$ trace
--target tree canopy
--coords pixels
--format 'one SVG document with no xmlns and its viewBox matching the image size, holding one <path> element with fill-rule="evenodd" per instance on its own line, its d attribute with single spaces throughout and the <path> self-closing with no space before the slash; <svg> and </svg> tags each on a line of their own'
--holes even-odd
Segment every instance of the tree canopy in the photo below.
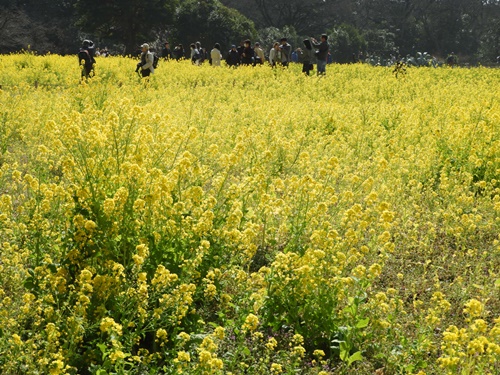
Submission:
<svg viewBox="0 0 500 375">
<path fill-rule="evenodd" d="M 111 0 L 3 0 L 0 5 L 0 54 L 30 48 L 41 53 L 73 53 L 83 38 L 90 38 L 103 46 L 110 46 L 115 53 L 133 54 L 141 42 L 162 42 L 168 38 L 175 43 L 187 44 L 197 41 L 210 48 L 217 41 L 224 47 L 247 38 L 267 39 L 271 30 L 276 30 L 271 34 L 288 33 L 291 29 L 299 41 L 304 37 L 329 32 L 333 38 L 338 37 L 331 45 L 341 49 L 336 51 L 336 61 L 345 61 L 357 44 L 363 52 L 385 54 L 414 54 L 420 50 L 443 57 L 452 51 L 466 57 L 471 61 L 492 62 L 500 53 L 500 0 L 279 0 L 151 0 L 147 2 L 140 0 L 125 0 L 118 2 Z"/>
</svg>

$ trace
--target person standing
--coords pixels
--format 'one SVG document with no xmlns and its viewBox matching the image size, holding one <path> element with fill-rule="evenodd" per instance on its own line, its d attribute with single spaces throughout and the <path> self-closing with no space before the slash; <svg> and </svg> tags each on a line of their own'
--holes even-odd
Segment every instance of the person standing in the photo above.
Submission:
<svg viewBox="0 0 500 375">
<path fill-rule="evenodd" d="M 207 53 L 205 48 L 203 46 L 202 48 L 201 41 L 200 43 L 199 41 L 195 43 L 196 49 L 198 50 L 199 56 L 200 56 L 198 65 L 202 64 L 207 58 Z"/>
<path fill-rule="evenodd" d="M 221 64 L 222 57 L 220 44 L 219 43 L 215 43 L 214 48 L 211 50 L 210 55 L 212 66 L 220 66 Z"/>
<path fill-rule="evenodd" d="M 191 43 L 190 46 L 191 51 L 190 54 L 190 58 L 192 63 L 196 65 L 200 65 L 201 57 L 201 55 L 199 51 L 196 47 L 196 45 L 195 43 Z"/>
<path fill-rule="evenodd" d="M 173 53 L 173 57 L 178 61 L 184 59 L 185 57 L 185 53 L 184 48 L 182 44 L 178 44 L 174 49 Z"/>
<path fill-rule="evenodd" d="M 142 77 L 149 77 L 151 73 L 154 73 L 154 58 L 153 54 L 149 51 L 149 44 L 145 43 L 141 45 L 141 60 L 137 65 L 136 73 L 140 70 Z"/>
<path fill-rule="evenodd" d="M 240 63 L 240 56 L 237 50 L 236 45 L 232 45 L 231 49 L 228 53 L 227 57 L 226 58 L 226 62 L 228 66 L 233 67 L 231 66 L 237 67 Z"/>
<path fill-rule="evenodd" d="M 279 42 L 275 42 L 272 49 L 270 51 L 269 56 L 269 60 L 271 67 L 275 67 L 277 63 L 280 63 L 281 61 L 281 53 L 280 46 Z"/>
<path fill-rule="evenodd" d="M 82 46 L 79 50 L 78 55 L 79 62 L 82 70 L 81 73 L 82 80 L 84 77 L 87 79 L 95 75 L 94 70 L 94 65 L 96 61 L 94 57 L 95 51 L 93 42 L 89 40 L 83 40 Z"/>
<path fill-rule="evenodd" d="M 284 67 L 287 67 L 291 61 L 292 47 L 287 41 L 287 38 L 282 38 L 281 41 L 281 47 L 280 45 L 281 51 L 281 62 Z"/>
<path fill-rule="evenodd" d="M 306 75 L 310 75 L 310 70 L 314 69 L 313 68 L 314 50 L 313 50 L 311 41 L 308 39 L 304 39 L 303 42 L 305 48 L 302 51 L 302 59 L 303 65 L 302 72 L 306 74 Z"/>
<path fill-rule="evenodd" d="M 170 48 L 169 41 L 165 42 L 164 47 L 162 50 L 162 57 L 167 60 L 170 60 L 172 57 L 172 52 Z"/>
<path fill-rule="evenodd" d="M 312 43 L 314 48 L 317 49 L 316 55 L 317 61 L 317 75 L 326 75 L 326 67 L 328 56 L 329 47 L 327 41 L 329 37 L 325 34 L 321 34 L 321 43 L 318 43 L 316 39 L 312 38 Z"/>
<path fill-rule="evenodd" d="M 247 40 L 244 41 L 244 48 L 241 57 L 241 61 L 242 65 L 253 65 L 255 58 L 255 54 L 254 50 L 251 46 L 251 41 L 247 39 Z"/>
<path fill-rule="evenodd" d="M 265 60 L 265 57 L 264 52 L 260 46 L 260 43 L 256 42 L 254 46 L 255 58 L 255 64 L 263 64 Z"/>
</svg>

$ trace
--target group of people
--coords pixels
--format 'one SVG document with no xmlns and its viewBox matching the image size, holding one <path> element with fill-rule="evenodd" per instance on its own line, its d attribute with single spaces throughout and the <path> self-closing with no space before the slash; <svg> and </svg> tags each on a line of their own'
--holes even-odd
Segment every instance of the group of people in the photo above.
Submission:
<svg viewBox="0 0 500 375">
<path fill-rule="evenodd" d="M 198 42 L 190 44 L 190 51 L 189 58 L 194 65 L 201 65 L 204 61 L 208 60 L 212 66 L 220 66 L 223 60 L 229 67 L 236 67 L 240 65 L 260 65 L 268 61 L 272 67 L 280 66 L 287 67 L 291 61 L 295 61 L 293 54 L 300 50 L 300 56 L 299 60 L 303 65 L 302 71 L 308 76 L 316 63 L 318 74 L 325 74 L 328 55 L 329 51 L 328 41 L 328 35 L 322 34 L 320 43 L 314 38 L 308 38 L 303 40 L 303 48 L 298 48 L 297 51 L 292 51 L 292 47 L 286 38 L 281 38 L 280 42 L 275 42 L 267 55 L 267 60 L 266 55 L 259 42 L 256 42 L 253 46 L 249 39 L 245 40 L 240 46 L 232 45 L 230 50 L 224 56 L 221 47 L 219 43 L 215 43 L 213 47 L 209 52 Z M 179 60 L 184 58 L 185 54 L 183 46 L 179 44 L 172 51 L 169 42 L 165 42 L 161 55 L 164 59 L 172 59 Z"/>
<path fill-rule="evenodd" d="M 309 75 L 316 61 L 318 74 L 325 74 L 329 47 L 327 41 L 329 36 L 322 34 L 320 42 L 313 38 L 308 38 L 303 40 L 304 48 L 300 49 L 301 53 L 301 61 L 303 65 L 302 72 Z M 252 46 L 251 41 L 247 39 L 239 47 L 232 45 L 230 50 L 226 54 L 225 61 L 228 66 L 233 67 L 241 65 L 257 65 L 264 64 L 266 60 L 264 51 L 258 42 Z M 292 47 L 286 38 L 282 38 L 279 42 L 274 43 L 268 54 L 268 61 L 271 67 L 281 66 L 286 68 L 292 60 Z M 210 53 L 210 61 L 213 66 L 220 66 L 223 58 L 219 43 L 216 43 Z M 196 58 L 199 52 L 199 47 L 195 44 L 191 44 L 192 53 L 191 55 L 193 63 L 198 65 L 201 61 Z"/>
<path fill-rule="evenodd" d="M 233 44 L 224 59 L 220 44 L 216 42 L 209 54 L 199 41 L 190 45 L 190 60 L 195 65 L 200 65 L 207 59 L 212 66 L 221 66 L 221 62 L 225 61 L 228 66 L 235 67 L 242 65 L 254 66 L 264 64 L 266 60 L 265 52 L 257 41 L 253 46 L 248 38 L 238 47 Z M 318 75 L 325 75 L 329 50 L 327 34 L 322 34 L 320 42 L 311 37 L 303 40 L 303 48 L 298 49 L 301 53 L 301 61 L 303 65 L 302 72 L 309 75 L 316 62 Z M 267 60 L 272 68 L 279 66 L 287 67 L 292 60 L 292 47 L 286 38 L 281 38 L 280 42 L 275 42 L 269 52 Z M 79 62 L 82 68 L 82 79 L 93 76 L 96 52 L 93 42 L 85 39 L 78 53 Z M 142 77 L 147 77 L 154 73 L 158 57 L 151 51 L 148 44 L 144 43 L 141 47 L 140 61 L 137 65 L 136 70 Z M 184 48 L 179 44 L 172 51 L 169 42 L 165 42 L 161 54 L 161 58 L 179 60 L 185 57 Z"/>
</svg>

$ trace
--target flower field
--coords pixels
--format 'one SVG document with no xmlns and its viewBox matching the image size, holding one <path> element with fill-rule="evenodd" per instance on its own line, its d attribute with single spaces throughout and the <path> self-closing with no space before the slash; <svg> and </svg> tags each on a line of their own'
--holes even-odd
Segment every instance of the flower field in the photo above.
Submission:
<svg viewBox="0 0 500 375">
<path fill-rule="evenodd" d="M 326 77 L 303 76 L 298 65 L 285 70 L 263 67 L 234 69 L 192 66 L 190 62 L 162 62 L 148 82 L 134 74 L 136 60 L 120 57 L 98 58 L 95 77 L 81 84 L 76 56 L 37 56 L 27 53 L 0 57 L 0 373 L 5 374 L 402 374 L 500 374 L 500 87 L 500 69 L 410 69 L 396 78 L 391 69 L 357 65 L 328 65 Z"/>
</svg>

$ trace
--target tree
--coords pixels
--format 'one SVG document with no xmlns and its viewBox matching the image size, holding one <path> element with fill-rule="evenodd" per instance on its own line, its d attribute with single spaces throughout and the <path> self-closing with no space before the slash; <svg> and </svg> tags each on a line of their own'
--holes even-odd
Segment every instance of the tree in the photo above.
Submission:
<svg viewBox="0 0 500 375">
<path fill-rule="evenodd" d="M 125 54 L 134 54 L 139 48 L 139 44 L 154 38 L 158 31 L 165 29 L 172 24 L 173 18 L 177 4 L 177 0 L 123 0 L 119 2 L 112 0 L 76 0 L 76 8 L 78 19 L 77 25 L 81 27 L 83 32 L 116 43 L 121 43 L 125 46 L 124 51 Z"/>
<path fill-rule="evenodd" d="M 9 52 L 30 48 L 41 53 L 51 52 L 60 53 L 68 53 L 74 50 L 77 32 L 73 25 L 73 15 L 74 11 L 73 6 L 74 1 L 70 0 L 27 0 L 23 1 L 9 0 L 5 0 L 0 7 L 0 52 Z"/>
<path fill-rule="evenodd" d="M 176 11 L 174 37 L 183 44 L 187 45 L 194 42 L 200 41 L 204 47 L 213 46 L 216 42 L 220 43 L 222 47 L 228 48 L 232 44 L 236 44 L 243 40 L 249 38 L 254 40 L 257 34 L 253 23 L 234 9 L 228 8 L 223 5 L 217 0 L 190 0 L 183 1 Z"/>
<path fill-rule="evenodd" d="M 260 30 L 270 27 L 281 29 L 286 26 L 291 27 L 300 35 L 319 35 L 334 25 L 343 22 L 351 22 L 351 18 L 353 11 L 353 1 L 349 0 L 312 0 L 308 1 L 298 0 L 221 0 L 225 5 L 236 8 L 246 16 L 252 19 Z"/>
<path fill-rule="evenodd" d="M 286 37 L 289 44 L 291 44 L 293 49 L 299 47 L 303 48 L 303 44 L 301 38 L 297 34 L 293 27 L 286 26 L 280 29 L 273 27 L 269 27 L 258 30 L 258 38 L 264 48 L 266 47 L 270 49 L 274 42 L 279 42 L 281 38 Z"/>
<path fill-rule="evenodd" d="M 351 25 L 343 24 L 329 32 L 331 42 L 330 43 L 332 58 L 334 62 L 345 63 L 353 62 L 353 54 L 357 60 L 358 54 L 366 49 L 366 42 L 363 37 L 357 29 Z"/>
</svg>

